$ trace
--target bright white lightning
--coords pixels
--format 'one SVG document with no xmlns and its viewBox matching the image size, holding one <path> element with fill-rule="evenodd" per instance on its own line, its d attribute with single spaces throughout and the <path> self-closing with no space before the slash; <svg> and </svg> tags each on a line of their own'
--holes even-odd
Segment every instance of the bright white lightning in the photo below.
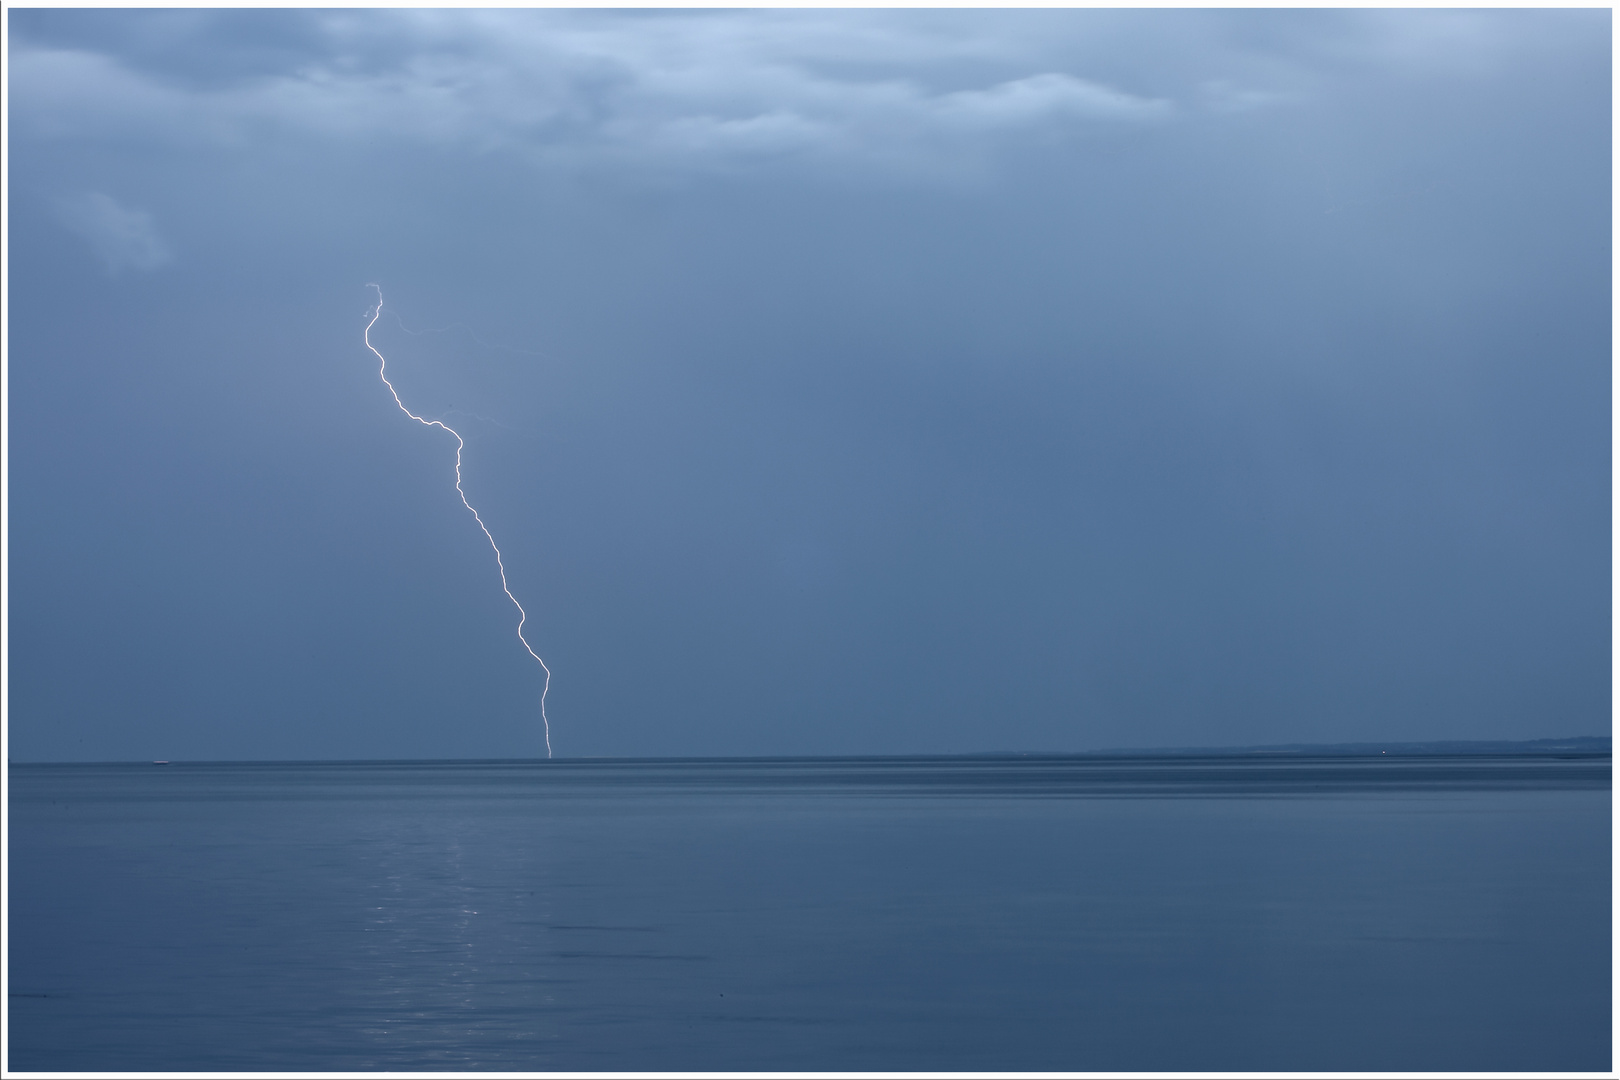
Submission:
<svg viewBox="0 0 1620 1080">
<path fill-rule="evenodd" d="M 386 377 L 386 360 L 369 339 L 369 332 L 381 314 L 383 304 L 380 286 L 372 283 L 368 286 L 377 289 L 378 303 L 364 331 L 365 346 L 379 359 L 379 375 L 401 410 L 412 419 L 426 426 L 442 428 L 457 440 L 455 464 L 456 491 L 488 540 L 495 555 L 503 590 L 520 614 L 516 634 L 526 650 L 544 670 L 545 679 L 540 700 L 540 707 L 548 759 L 553 755 L 549 737 L 549 723 L 545 710 L 545 699 L 549 688 L 550 670 L 522 634 L 527 615 L 525 611 L 508 586 L 501 552 L 490 531 L 467 499 L 462 487 L 461 454 L 465 444 L 460 434 L 439 420 L 428 420 L 411 412 L 403 403 L 393 385 Z"/>
</svg>

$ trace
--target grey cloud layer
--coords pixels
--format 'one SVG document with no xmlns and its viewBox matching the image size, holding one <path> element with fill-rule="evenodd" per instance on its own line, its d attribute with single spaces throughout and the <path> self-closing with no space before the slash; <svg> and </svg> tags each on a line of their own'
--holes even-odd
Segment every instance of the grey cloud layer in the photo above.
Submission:
<svg viewBox="0 0 1620 1080">
<path fill-rule="evenodd" d="M 47 24 L 15 18 L 10 70 L 13 122 L 24 136 L 134 139 L 249 146 L 273 136 L 393 140 L 522 154 L 538 164 L 719 169 L 778 160 L 873 167 L 945 177 L 951 165 L 972 165 L 1007 140 L 1083 136 L 1085 132 L 1195 119 L 1333 93 L 1333 81 L 1360 70 L 1424 72 L 1489 69 L 1511 53 L 1566 46 L 1578 23 L 1516 19 L 1514 13 L 1306 13 L 1265 18 L 1207 13 L 1022 12 L 985 20 L 970 12 L 425 12 L 247 13 L 231 21 L 206 12 L 159 12 L 99 38 L 30 30 Z"/>
<path fill-rule="evenodd" d="M 615 160 L 701 166 L 784 156 L 898 164 L 937 161 L 981 148 L 996 137 L 1144 123 L 1274 103 L 1309 83 L 1310 73 L 1266 42 L 1246 41 L 1229 26 L 1190 21 L 1156 45 L 1167 81 L 1149 61 L 1124 70 L 1108 57 L 1136 31 L 1105 13 L 1057 24 L 1036 15 L 988 22 L 952 16 L 900 18 L 888 13 L 743 13 L 652 15 L 510 12 L 296 15 L 277 25 L 304 47 L 242 59 L 243 76 L 187 71 L 185 53 L 245 50 L 200 17 L 170 19 L 170 32 L 136 41 L 45 41 L 19 33 L 10 55 L 14 121 L 33 136 L 119 136 L 244 144 L 275 131 L 347 138 L 378 137 L 520 150 L 546 161 Z M 1363 19 L 1333 37 L 1339 55 L 1352 48 L 1424 58 L 1432 26 L 1407 22 L 1392 42 L 1376 19 Z"/>
</svg>

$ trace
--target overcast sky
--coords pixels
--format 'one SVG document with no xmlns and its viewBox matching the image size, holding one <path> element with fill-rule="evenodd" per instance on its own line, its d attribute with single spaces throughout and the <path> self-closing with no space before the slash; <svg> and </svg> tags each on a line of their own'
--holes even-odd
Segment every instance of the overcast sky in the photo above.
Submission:
<svg viewBox="0 0 1620 1080">
<path fill-rule="evenodd" d="M 558 756 L 944 752 L 1605 734 L 1609 731 L 1610 17 L 1608 11 L 461 11 L 453 12 L 11 10 L 10 15 L 10 755 L 17 760 L 538 756 L 540 671 L 522 650 L 490 549 L 453 490 L 453 440 L 398 411 L 361 339 L 378 282 L 388 304 L 373 336 L 407 405 L 464 433 L 466 492 L 498 540 L 533 643 L 554 672 L 548 704 Z"/>
</svg>

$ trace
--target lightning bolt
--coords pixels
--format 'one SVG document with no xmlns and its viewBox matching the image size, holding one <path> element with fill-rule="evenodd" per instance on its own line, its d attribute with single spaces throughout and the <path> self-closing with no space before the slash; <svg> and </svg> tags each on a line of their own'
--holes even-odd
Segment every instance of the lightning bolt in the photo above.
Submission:
<svg viewBox="0 0 1620 1080">
<path fill-rule="evenodd" d="M 457 440 L 455 465 L 456 491 L 488 540 L 496 558 L 503 591 L 521 615 L 517 627 L 517 636 L 530 656 L 539 664 L 546 676 L 540 700 L 540 707 L 548 759 L 552 757 L 548 720 L 545 709 L 545 698 L 549 690 L 550 670 L 523 635 L 523 628 L 527 618 L 525 610 L 509 588 L 501 552 L 486 524 L 468 500 L 462 486 L 462 451 L 465 445 L 462 435 L 439 420 L 429 420 L 413 413 L 403 404 L 396 389 L 386 375 L 386 359 L 369 340 L 369 332 L 382 313 L 383 302 L 380 286 L 374 283 L 367 284 L 378 291 L 378 303 L 363 334 L 366 346 L 379 360 L 379 375 L 402 412 L 424 426 L 441 428 Z"/>
</svg>

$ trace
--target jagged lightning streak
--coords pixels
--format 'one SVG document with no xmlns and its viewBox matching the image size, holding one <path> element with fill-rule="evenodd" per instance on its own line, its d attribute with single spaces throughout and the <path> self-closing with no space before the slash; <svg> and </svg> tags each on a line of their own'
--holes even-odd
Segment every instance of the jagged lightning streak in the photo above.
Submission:
<svg viewBox="0 0 1620 1080">
<path fill-rule="evenodd" d="M 475 508 L 469 502 L 462 487 L 461 454 L 465 444 L 459 433 L 439 420 L 428 420 L 411 412 L 403 403 L 393 385 L 386 377 L 386 360 L 369 339 L 369 332 L 381 314 L 383 303 L 380 286 L 374 283 L 367 285 L 377 290 L 378 303 L 363 334 L 366 346 L 379 360 L 379 375 L 401 410 L 412 419 L 426 426 L 440 428 L 452 435 L 457 441 L 455 465 L 456 491 L 488 540 L 495 555 L 503 590 L 520 614 L 517 635 L 526 650 L 544 670 L 545 679 L 540 700 L 540 707 L 548 759 L 553 756 L 549 736 L 549 722 L 545 709 L 545 699 L 549 688 L 550 670 L 522 634 L 527 614 L 508 586 L 501 552 L 492 535 Z"/>
</svg>

